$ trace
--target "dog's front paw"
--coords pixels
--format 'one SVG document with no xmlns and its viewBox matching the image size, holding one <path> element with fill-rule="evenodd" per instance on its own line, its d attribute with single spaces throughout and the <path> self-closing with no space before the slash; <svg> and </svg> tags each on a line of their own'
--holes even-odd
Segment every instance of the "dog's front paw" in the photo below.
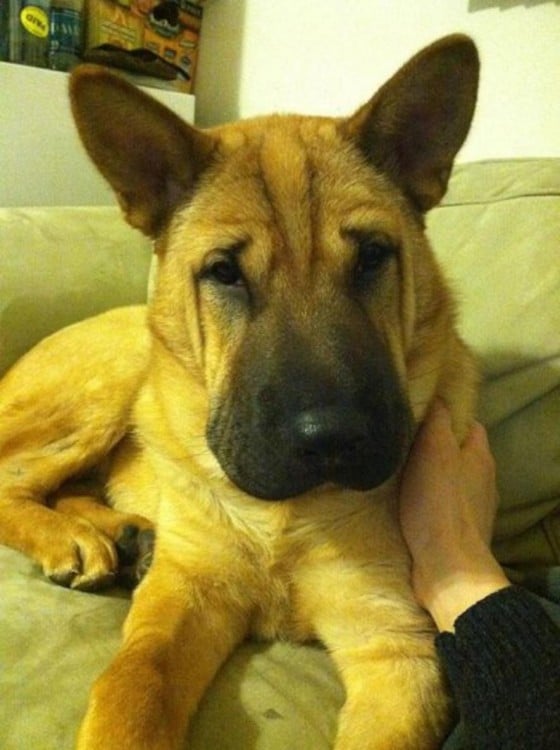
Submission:
<svg viewBox="0 0 560 750">
<path fill-rule="evenodd" d="M 114 584 L 118 563 L 118 557 L 113 542 L 105 535 L 84 519 L 60 516 L 55 543 L 45 544 L 38 554 L 45 575 L 57 584 L 75 589 L 86 591 L 101 589 Z"/>
<path fill-rule="evenodd" d="M 354 663 L 345 673 L 347 693 L 347 700 L 341 713 L 335 750 L 438 750 L 450 728 L 451 705 L 436 658 L 388 658 L 369 663 Z"/>
</svg>

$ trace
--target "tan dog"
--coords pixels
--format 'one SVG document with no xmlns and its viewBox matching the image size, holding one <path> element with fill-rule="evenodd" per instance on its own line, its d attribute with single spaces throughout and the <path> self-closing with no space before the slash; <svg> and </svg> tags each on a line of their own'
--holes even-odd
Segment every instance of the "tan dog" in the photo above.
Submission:
<svg viewBox="0 0 560 750">
<path fill-rule="evenodd" d="M 80 68 L 72 78 L 71 99 L 79 131 L 90 156 L 114 188 L 129 222 L 154 238 L 161 267 L 146 322 L 143 307 L 113 311 L 55 334 L 24 358 L 0 384 L 0 541 L 29 553 L 58 581 L 83 588 L 110 582 L 117 564 L 114 541 L 157 520 L 157 542 L 152 566 L 135 593 L 119 655 L 95 684 L 78 742 L 79 750 L 174 750 L 182 745 L 188 722 L 218 668 L 244 637 L 320 639 L 332 653 L 348 695 L 340 720 L 335 750 L 402 750 L 437 748 L 449 725 L 448 700 L 433 647 L 434 625 L 414 601 L 409 581 L 409 558 L 398 528 L 395 483 L 417 424 L 436 395 L 450 404 L 457 433 L 462 436 L 472 417 L 477 377 L 470 356 L 454 330 L 454 307 L 423 232 L 423 213 L 442 199 L 455 155 L 468 131 L 477 95 L 478 58 L 470 39 L 453 35 L 420 52 L 349 120 L 278 115 L 199 132 L 123 81 L 97 67 Z M 109 509 L 64 481 L 104 464 Z"/>
</svg>

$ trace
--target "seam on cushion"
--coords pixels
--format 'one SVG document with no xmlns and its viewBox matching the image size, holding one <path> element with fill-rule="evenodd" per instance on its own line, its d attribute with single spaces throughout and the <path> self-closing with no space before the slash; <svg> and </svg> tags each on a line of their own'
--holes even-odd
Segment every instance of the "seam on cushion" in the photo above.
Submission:
<svg viewBox="0 0 560 750">
<path fill-rule="evenodd" d="M 556 195 L 560 189 L 559 181 L 560 158 L 553 156 L 533 156 L 529 157 L 518 157 L 491 158 L 468 161 L 458 161 L 453 170 L 448 191 L 441 206 L 463 205 L 498 202 L 513 197 Z M 502 198 L 499 193 L 500 184 L 502 188 Z M 485 201 L 484 195 L 489 195 Z"/>
<path fill-rule="evenodd" d="M 553 164 L 560 161 L 560 157 L 554 156 L 537 156 L 515 157 L 505 157 L 476 159 L 469 161 L 458 160 L 455 169 L 467 167 L 473 164 L 494 165 L 508 164 L 512 163 L 518 165 L 542 163 L 548 163 Z"/>
<path fill-rule="evenodd" d="M 555 365 L 560 362 L 560 351 L 544 357 L 535 357 L 534 359 L 514 363 L 507 369 L 501 370 L 497 373 L 492 375 L 486 375 L 484 378 L 484 383 L 493 383 L 504 377 L 518 374 L 532 369 L 536 367 L 541 368 L 551 364 Z M 554 384 L 551 388 L 546 391 L 546 394 L 555 389 L 560 385 L 560 369 L 558 375 L 558 382 Z M 483 363 L 480 365 L 483 367 Z"/>
<path fill-rule="evenodd" d="M 515 200 L 519 200 L 535 198 L 560 198 L 560 192 L 548 191 L 549 192 L 542 191 L 544 192 L 523 193 L 499 197 L 495 197 L 488 199 L 474 200 L 451 202 L 444 202 L 438 205 L 435 210 L 464 206 L 477 205 L 490 205 Z"/>
</svg>

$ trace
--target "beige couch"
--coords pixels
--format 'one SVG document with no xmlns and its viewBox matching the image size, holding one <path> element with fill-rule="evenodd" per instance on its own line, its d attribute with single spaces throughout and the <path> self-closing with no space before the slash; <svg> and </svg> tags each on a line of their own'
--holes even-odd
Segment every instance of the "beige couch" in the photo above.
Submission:
<svg viewBox="0 0 560 750">
<path fill-rule="evenodd" d="M 429 216 L 428 231 L 460 298 L 461 331 L 480 357 L 486 380 L 481 399 L 480 416 L 488 424 L 498 464 L 502 506 L 497 528 L 496 552 L 516 577 L 535 567 L 560 565 L 560 159 L 471 163 L 456 168 L 445 203 Z M 11 550 L 0 548 L 0 746 L 3 750 L 64 750 L 71 748 L 78 723 L 84 711 L 89 684 L 114 654 L 129 602 L 127 594 L 118 590 L 96 595 L 64 590 L 45 580 L 31 561 Z M 113 208 L 0 209 L 0 372 L 42 336 L 64 325 L 107 308 L 144 300 L 150 256 L 150 244 L 124 224 Z M 343 692 L 328 657 L 320 648 L 275 644 L 244 644 L 225 665 L 202 704 L 190 736 L 190 750 L 326 750 L 331 747 Z M 554 580 L 554 571 L 547 577 L 532 576 L 535 581 Z"/>
</svg>

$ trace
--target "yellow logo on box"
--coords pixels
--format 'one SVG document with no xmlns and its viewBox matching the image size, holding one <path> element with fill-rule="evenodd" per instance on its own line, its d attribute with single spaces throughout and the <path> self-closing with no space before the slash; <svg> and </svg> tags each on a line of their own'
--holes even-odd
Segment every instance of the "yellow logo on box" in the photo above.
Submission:
<svg viewBox="0 0 560 750">
<path fill-rule="evenodd" d="M 48 34 L 49 23 L 47 13 L 41 8 L 31 5 L 24 8 L 20 14 L 20 20 L 24 28 L 31 34 L 41 38 L 46 38 Z"/>
</svg>

